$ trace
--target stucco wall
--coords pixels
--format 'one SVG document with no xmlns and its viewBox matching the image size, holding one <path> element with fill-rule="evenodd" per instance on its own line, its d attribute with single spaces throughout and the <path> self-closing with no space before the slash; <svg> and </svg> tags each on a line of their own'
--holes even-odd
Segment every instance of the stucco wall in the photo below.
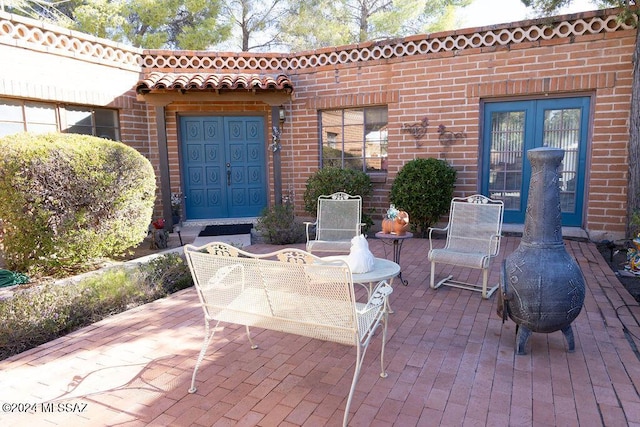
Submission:
<svg viewBox="0 0 640 427">
<path fill-rule="evenodd" d="M 134 147 L 151 160 L 157 168 L 158 159 L 157 144 L 150 143 L 146 103 L 137 101 L 134 88 L 141 75 L 141 50 L 133 48 L 22 17 L 0 12 L 0 96 L 65 104 L 115 108 L 119 110 L 122 142 Z"/>
</svg>

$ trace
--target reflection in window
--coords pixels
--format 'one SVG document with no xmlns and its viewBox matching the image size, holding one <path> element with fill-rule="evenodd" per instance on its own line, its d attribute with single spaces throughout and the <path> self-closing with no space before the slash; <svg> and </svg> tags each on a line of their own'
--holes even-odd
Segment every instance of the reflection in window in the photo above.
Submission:
<svg viewBox="0 0 640 427">
<path fill-rule="evenodd" d="M 119 140 L 119 131 L 117 126 L 117 113 L 115 110 L 99 109 L 95 109 L 83 107 L 66 107 L 64 111 L 66 127 L 62 131 L 69 133 L 74 133 L 92 135 L 113 140 Z"/>
<path fill-rule="evenodd" d="M 57 132 L 57 120 L 55 106 L 48 104 L 26 102 L 24 106 L 24 112 L 27 131 L 33 133 L 40 133 Z"/>
<path fill-rule="evenodd" d="M 491 127 L 491 154 L 489 188 L 491 198 L 504 201 L 505 209 L 520 210 L 521 201 L 521 192 L 523 168 L 523 159 L 525 111 L 512 111 L 510 112 L 496 112 L 492 114 Z"/>
<path fill-rule="evenodd" d="M 322 141 L 322 167 L 332 166 L 360 170 L 366 172 L 382 172 L 387 170 L 387 149 L 388 145 L 387 126 L 387 106 L 383 107 L 370 107 L 335 110 L 327 110 L 320 112 L 320 117 Z"/>
<path fill-rule="evenodd" d="M 0 99 L 0 137 L 11 134 L 25 131 L 24 114 L 22 105 L 20 102 L 6 99 Z"/>
<path fill-rule="evenodd" d="M 12 134 L 20 132 L 45 133 L 60 131 L 65 132 L 92 135 L 113 140 L 120 140 L 117 110 L 75 106 L 63 106 L 51 103 L 32 102 L 22 100 L 4 99 L 0 98 L 0 136 Z"/>
<path fill-rule="evenodd" d="M 575 109 L 549 109 L 544 111 L 544 144 L 550 147 L 564 149 L 564 156 L 560 171 L 560 190 L 561 208 L 562 212 L 575 212 L 576 208 L 576 180 L 578 165 L 579 148 L 581 125 L 581 110 L 577 108 Z"/>
</svg>

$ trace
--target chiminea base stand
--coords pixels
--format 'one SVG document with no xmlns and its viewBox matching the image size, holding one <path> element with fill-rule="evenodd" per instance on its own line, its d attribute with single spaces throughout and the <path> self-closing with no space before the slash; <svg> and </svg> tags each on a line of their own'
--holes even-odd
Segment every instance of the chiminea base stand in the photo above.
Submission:
<svg viewBox="0 0 640 427">
<path fill-rule="evenodd" d="M 529 338 L 532 333 L 533 332 L 524 326 L 516 325 L 516 353 L 519 355 L 526 355 L 526 345 Z M 575 342 L 571 324 L 561 329 L 561 330 L 567 342 L 569 354 L 575 352 Z"/>
</svg>

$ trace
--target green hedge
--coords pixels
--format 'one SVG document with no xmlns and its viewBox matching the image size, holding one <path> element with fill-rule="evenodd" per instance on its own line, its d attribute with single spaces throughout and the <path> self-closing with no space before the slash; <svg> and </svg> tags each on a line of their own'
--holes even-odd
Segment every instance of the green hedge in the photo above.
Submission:
<svg viewBox="0 0 640 427">
<path fill-rule="evenodd" d="M 410 222 L 414 231 L 422 232 L 423 237 L 428 228 L 437 222 L 440 217 L 448 211 L 453 194 L 457 174 L 456 170 L 443 160 L 432 158 L 419 158 L 406 163 L 399 172 L 392 185 L 390 197 L 390 201 L 399 209 L 405 210 L 409 215 Z"/>
<path fill-rule="evenodd" d="M 48 275 L 60 277 L 85 269 L 97 259 L 121 254 L 144 239 L 151 219 L 155 196 L 156 181 L 152 166 L 148 160 L 135 150 L 121 143 L 85 135 L 55 133 L 43 135 L 23 133 L 0 138 L 0 220 L 2 224 L 0 231 L 0 242 L 3 246 L 7 268 L 33 275 Z"/>
</svg>

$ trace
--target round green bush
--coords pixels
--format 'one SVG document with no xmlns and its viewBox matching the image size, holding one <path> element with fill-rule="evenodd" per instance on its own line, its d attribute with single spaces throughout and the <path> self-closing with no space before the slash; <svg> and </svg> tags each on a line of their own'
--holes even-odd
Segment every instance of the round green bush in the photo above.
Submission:
<svg viewBox="0 0 640 427">
<path fill-rule="evenodd" d="M 152 166 L 148 160 L 135 150 L 121 143 L 86 135 L 53 133 L 42 135 L 23 133 L 0 138 L 0 150 L 3 154 L 0 160 L 0 239 L 8 269 L 35 275 L 49 275 L 58 277 L 85 269 L 97 259 L 122 254 L 128 249 L 140 243 L 146 236 L 154 205 L 156 180 Z"/>
<path fill-rule="evenodd" d="M 409 214 L 409 218 L 413 228 L 424 235 L 429 227 L 437 222 L 440 217 L 448 211 L 453 194 L 454 186 L 457 174 L 456 170 L 445 161 L 433 158 L 418 158 L 407 163 L 401 168 L 392 185 L 390 197 L 390 201 L 399 209 L 405 210 Z"/>
</svg>

